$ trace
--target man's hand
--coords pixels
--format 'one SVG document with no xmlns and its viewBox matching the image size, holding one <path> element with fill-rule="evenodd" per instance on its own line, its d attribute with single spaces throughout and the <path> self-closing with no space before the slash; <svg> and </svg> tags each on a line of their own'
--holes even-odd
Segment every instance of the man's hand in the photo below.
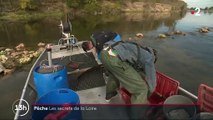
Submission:
<svg viewBox="0 0 213 120">
<path fill-rule="evenodd" d="M 91 41 L 86 41 L 88 42 L 83 42 L 82 45 L 82 49 L 86 52 L 90 50 L 94 47 Z"/>
</svg>

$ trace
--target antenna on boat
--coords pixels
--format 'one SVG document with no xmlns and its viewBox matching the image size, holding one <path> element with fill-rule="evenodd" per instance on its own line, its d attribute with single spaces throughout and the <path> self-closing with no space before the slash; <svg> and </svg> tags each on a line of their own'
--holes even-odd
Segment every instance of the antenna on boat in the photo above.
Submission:
<svg viewBox="0 0 213 120">
<path fill-rule="evenodd" d="M 72 32 L 72 24 L 68 13 L 67 12 L 66 19 L 70 29 L 70 32 Z"/>
<path fill-rule="evenodd" d="M 72 33 L 72 24 L 69 18 L 69 15 L 67 14 L 64 20 L 60 20 L 59 28 L 60 26 L 61 28 L 61 32 L 63 37 L 64 36 L 65 38 L 69 38 L 70 36 L 71 31 Z"/>
<path fill-rule="evenodd" d="M 49 43 L 46 48 L 48 57 L 48 62 L 49 66 L 50 66 L 54 65 L 52 63 L 52 57 L 51 53 L 52 49 Z"/>
</svg>

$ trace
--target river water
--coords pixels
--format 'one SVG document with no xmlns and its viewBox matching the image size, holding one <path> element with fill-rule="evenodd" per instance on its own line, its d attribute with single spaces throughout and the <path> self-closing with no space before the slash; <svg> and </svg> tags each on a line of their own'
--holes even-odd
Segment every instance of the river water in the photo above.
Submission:
<svg viewBox="0 0 213 120">
<path fill-rule="evenodd" d="M 93 31 L 105 29 L 112 30 L 120 33 L 124 40 L 134 36 L 137 33 L 143 33 L 145 37 L 141 41 L 146 45 L 155 48 L 158 52 L 158 60 L 155 67 L 160 71 L 179 81 L 180 81 L 182 87 L 191 92 L 197 95 L 198 88 L 199 84 L 203 83 L 213 87 L 213 14 L 205 13 L 201 13 L 201 16 L 195 16 L 189 13 L 157 14 L 142 14 L 138 13 L 136 14 L 124 14 L 116 16 L 96 16 L 76 17 L 72 17 L 73 32 L 79 40 L 89 40 L 89 37 Z M 57 41 L 60 37 L 60 31 L 58 27 L 59 20 L 45 18 L 41 20 L 26 22 L 0 22 L 0 46 L 13 47 L 22 42 L 25 44 L 28 49 L 36 49 L 38 42 L 52 43 Z M 28 72 L 32 63 L 15 72 L 14 74 L 0 77 L 0 93 L 1 97 L 0 104 L 0 119 L 6 119 L 13 118 L 14 115 L 11 109 L 13 102 L 20 97 Z M 164 39 L 160 39 L 156 36 L 161 33 L 174 31 L 175 30 L 179 30 L 187 33 L 186 36 L 176 35 Z M 207 33 L 199 33 L 198 29 L 204 26 L 207 26 L 211 28 L 211 32 Z"/>
</svg>

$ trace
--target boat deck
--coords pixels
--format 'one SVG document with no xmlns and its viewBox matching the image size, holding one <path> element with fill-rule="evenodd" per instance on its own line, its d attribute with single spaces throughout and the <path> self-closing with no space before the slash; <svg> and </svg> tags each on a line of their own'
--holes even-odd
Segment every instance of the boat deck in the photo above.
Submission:
<svg viewBox="0 0 213 120">
<path fill-rule="evenodd" d="M 60 50 L 59 46 L 58 45 L 53 47 L 52 53 L 53 63 L 60 64 L 66 66 L 68 74 L 68 81 L 71 89 L 77 92 L 80 98 L 81 105 L 82 104 L 124 104 L 124 102 L 119 95 L 119 94 L 110 101 L 109 103 L 105 101 L 105 93 L 106 89 L 105 85 L 105 81 L 102 74 L 103 68 L 100 67 L 95 59 L 95 58 L 91 52 L 87 53 L 86 53 L 78 46 L 76 46 L 72 49 L 67 50 L 67 49 Z M 76 63 L 80 65 L 78 69 L 73 69 L 72 67 L 72 63 Z"/>
<path fill-rule="evenodd" d="M 92 88 L 90 89 L 77 91 L 78 95 L 80 96 L 80 100 L 81 104 L 109 104 L 109 103 L 105 101 L 105 91 L 106 87 L 104 86 L 100 87 Z M 110 104 L 125 104 L 123 100 L 122 101 L 121 97 L 119 93 L 117 96 L 112 98 L 110 102 Z"/>
<path fill-rule="evenodd" d="M 125 103 L 119 94 L 110 101 L 109 103 L 105 101 L 105 96 L 106 86 L 105 81 L 103 77 L 103 68 L 99 65 L 94 56 L 91 52 L 85 53 L 79 46 L 82 44 L 80 43 L 72 48 L 68 49 L 60 49 L 65 47 L 63 46 L 56 45 L 52 47 L 52 52 L 53 64 L 56 64 L 66 66 L 68 78 L 69 88 L 77 92 L 80 98 L 80 104 L 85 106 L 90 105 L 108 105 L 106 106 L 100 106 L 96 108 L 100 109 L 95 112 L 91 111 L 82 111 L 82 117 L 85 118 L 96 119 L 109 118 L 128 119 L 127 115 L 126 110 L 129 110 L 131 106 L 124 106 Z M 30 105 L 35 103 L 38 98 L 37 97 L 36 90 L 34 86 L 34 77 L 32 73 L 34 69 L 42 64 L 47 58 L 47 52 L 44 52 L 38 59 L 35 64 L 32 68 L 27 79 L 25 88 L 23 90 L 23 94 L 22 98 L 29 102 Z M 141 106 L 134 106 L 135 112 L 139 115 L 145 117 L 140 113 L 145 113 L 144 110 L 150 106 L 143 105 Z M 29 113 L 25 116 L 21 117 L 19 116 L 20 119 L 27 119 L 32 117 L 31 113 L 32 111 L 32 106 L 30 106 Z M 79 64 L 79 66 L 75 68 L 73 67 L 73 63 Z M 23 113 L 21 111 L 15 115 Z M 151 115 L 150 118 L 155 117 Z M 137 113 L 139 111 L 143 112 Z M 113 104 L 109 105 L 106 104 Z M 160 109 L 161 112 L 163 111 Z"/>
</svg>

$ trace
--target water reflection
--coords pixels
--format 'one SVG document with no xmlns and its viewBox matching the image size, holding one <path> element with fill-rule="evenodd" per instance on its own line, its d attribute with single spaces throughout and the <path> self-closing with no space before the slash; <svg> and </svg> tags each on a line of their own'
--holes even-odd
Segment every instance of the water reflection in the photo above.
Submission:
<svg viewBox="0 0 213 120">
<path fill-rule="evenodd" d="M 1 46 L 4 46 L 11 47 L 15 46 L 21 42 L 25 43 L 27 47 L 35 47 L 39 41 L 48 42 L 50 42 L 59 37 L 60 37 L 58 33 L 59 33 L 59 29 L 57 27 L 57 21 L 53 21 L 49 22 L 47 19 L 37 22 L 18 23 L 0 23 L 0 35 L 1 37 L 0 42 Z"/>
<path fill-rule="evenodd" d="M 172 13 L 164 14 L 157 14 L 153 13 L 149 14 L 144 14 L 138 13 L 136 14 L 123 14 L 115 16 L 92 16 L 76 17 L 72 17 L 73 31 L 73 33 L 80 39 L 84 39 L 82 40 L 88 39 L 92 32 L 101 29 L 109 29 L 114 30 L 122 34 L 125 34 L 129 32 L 129 34 L 134 33 L 139 31 L 142 32 L 146 32 L 157 29 L 159 27 L 163 24 L 171 29 L 175 29 L 176 20 L 183 18 L 185 14 L 170 14 Z M 25 22 L 27 23 L 9 23 L 5 22 L 5 23 L 1 22 L 0 25 L 0 34 L 1 38 L 0 41 L 1 46 L 6 46 L 11 47 L 16 45 L 21 42 L 25 43 L 27 47 L 28 46 L 31 47 L 35 47 L 37 43 L 41 41 L 44 42 L 52 42 L 57 40 L 60 36 L 60 32 L 58 27 L 59 21 L 60 20 L 46 19 L 42 19 L 44 20 Z"/>
</svg>

